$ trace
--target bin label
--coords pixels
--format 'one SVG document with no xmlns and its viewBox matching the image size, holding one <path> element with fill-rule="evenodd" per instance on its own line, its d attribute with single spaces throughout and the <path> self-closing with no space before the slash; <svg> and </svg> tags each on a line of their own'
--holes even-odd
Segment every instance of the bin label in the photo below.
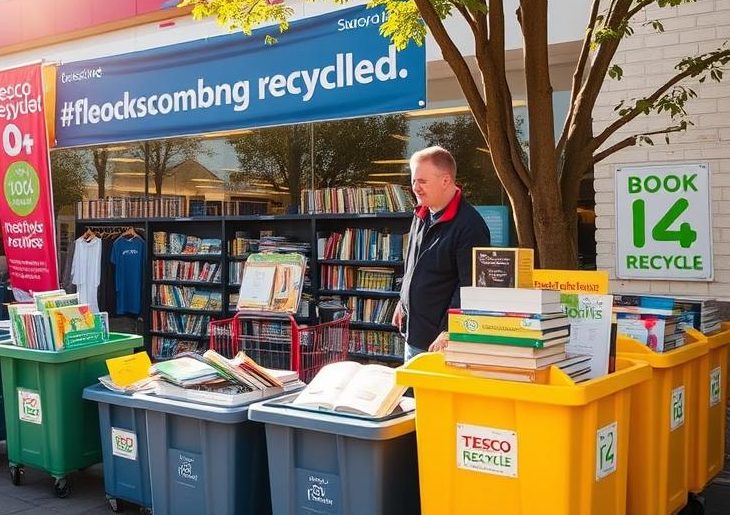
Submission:
<svg viewBox="0 0 730 515">
<path fill-rule="evenodd" d="M 672 390 L 671 405 L 671 409 L 670 426 L 672 432 L 684 424 L 685 414 L 685 387 L 682 385 Z"/>
<path fill-rule="evenodd" d="M 510 477 L 514 478 L 518 477 L 517 433 L 513 431 L 494 428 L 456 423 L 456 459 L 458 468 L 484 473 Z"/>
<path fill-rule="evenodd" d="M 42 411 L 40 394 L 32 391 L 18 388 L 18 395 L 19 417 L 21 421 L 23 421 L 35 424 L 42 424 Z"/>
<path fill-rule="evenodd" d="M 201 471 L 202 465 L 201 455 L 194 453 L 185 452 L 175 449 L 168 449 L 170 463 L 173 469 L 171 477 L 175 478 L 176 483 L 195 487 L 202 479 L 202 475 Z"/>
<path fill-rule="evenodd" d="M 297 513 L 308 514 L 317 514 L 336 515 L 342 513 L 340 494 L 341 489 L 339 476 L 318 471 L 296 468 L 296 497 Z"/>
<path fill-rule="evenodd" d="M 721 380 L 722 376 L 721 371 L 721 367 L 717 367 L 711 371 L 710 376 L 709 392 L 710 408 L 720 403 L 721 399 Z"/>
<path fill-rule="evenodd" d="M 617 467 L 617 422 L 612 423 L 597 430 L 596 445 L 596 480 L 598 481 L 615 472 Z"/>
<path fill-rule="evenodd" d="M 137 448 L 138 450 L 136 433 L 113 427 L 111 429 L 112 449 L 113 455 L 123 458 L 135 461 L 137 460 Z"/>
</svg>

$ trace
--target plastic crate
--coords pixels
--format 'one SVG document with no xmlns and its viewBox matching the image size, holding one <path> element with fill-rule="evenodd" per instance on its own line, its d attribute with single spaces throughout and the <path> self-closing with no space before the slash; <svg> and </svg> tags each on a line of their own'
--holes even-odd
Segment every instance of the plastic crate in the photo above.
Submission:
<svg viewBox="0 0 730 515">
<path fill-rule="evenodd" d="M 691 425 L 689 437 L 690 445 L 690 464 L 689 491 L 699 494 L 714 477 L 723 470 L 725 457 L 725 442 L 727 415 L 728 344 L 730 344 L 730 324 L 722 323 L 722 331 L 706 336 L 695 330 L 688 330 L 689 337 L 698 341 L 705 340 L 708 353 L 700 358 L 698 374 L 695 379 L 694 395 L 691 401 L 691 409 L 696 412 L 695 423 Z"/>
<path fill-rule="evenodd" d="M 628 486 L 627 491 L 627 512 L 631 515 L 660 514 L 672 515 L 678 512 L 687 504 L 689 491 L 689 474 L 691 460 L 695 459 L 691 452 L 690 433 L 692 424 L 697 424 L 698 413 L 692 409 L 701 359 L 709 352 L 705 341 L 692 341 L 679 348 L 661 353 L 655 352 L 640 342 L 620 335 L 617 339 L 617 356 L 641 361 L 649 365 L 653 371 L 651 379 L 636 388 L 632 401 L 632 421 L 630 437 Z"/>
<path fill-rule="evenodd" d="M 149 467 L 149 459 L 146 424 L 147 412 L 145 408 L 147 404 L 136 396 L 123 394 L 111 391 L 98 383 L 83 390 L 83 398 L 98 403 L 100 436 L 103 459 L 104 483 L 107 498 L 113 511 L 121 510 L 121 501 L 131 502 L 145 508 L 152 509 L 151 479 Z"/>
<path fill-rule="evenodd" d="M 535 384 L 477 378 L 467 370 L 446 366 L 442 353 L 424 353 L 413 358 L 396 372 L 398 383 L 413 387 L 415 393 L 421 509 L 423 515 L 478 515 L 489 513 L 504 515 L 621 515 L 625 513 L 630 429 L 635 422 L 631 417 L 632 389 L 650 379 L 651 369 L 646 364 L 617 359 L 617 372 L 576 385 L 556 367 L 551 367 L 549 384 Z M 642 515 L 659 515 L 652 511 Z"/>
<path fill-rule="evenodd" d="M 255 404 L 250 409 L 250 419 L 266 423 L 266 436 L 269 460 L 269 476 L 271 484 L 273 515 L 337 514 L 342 515 L 419 515 L 418 475 L 414 413 L 378 420 L 368 420 L 323 412 L 304 411 L 285 406 L 293 396 Z"/>
<path fill-rule="evenodd" d="M 227 514 L 266 515 L 271 513 L 271 507 L 264 425 L 248 420 L 248 405 L 228 408 L 166 399 L 150 395 L 137 396 L 147 413 L 147 435 L 153 511 L 157 515 L 210 515 Z"/>
<path fill-rule="evenodd" d="M 29 349 L 8 345 L 0 345 L 0 356 L 7 437 L 7 447 L 11 478 L 14 484 L 20 484 L 23 466 L 28 465 L 47 471 L 56 479 L 55 492 L 60 498 L 70 494 L 66 474 L 101 461 L 98 416 L 95 404 L 82 399 L 83 388 L 98 382 L 98 377 L 107 374 L 106 359 L 129 354 L 143 342 L 140 336 L 112 333 L 109 341 L 98 345 L 56 352 Z"/>
</svg>

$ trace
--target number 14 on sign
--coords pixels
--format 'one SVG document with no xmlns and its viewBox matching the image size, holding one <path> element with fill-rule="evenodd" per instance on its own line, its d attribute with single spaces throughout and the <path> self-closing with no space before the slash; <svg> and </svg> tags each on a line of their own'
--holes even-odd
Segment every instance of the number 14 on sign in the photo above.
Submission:
<svg viewBox="0 0 730 515">
<path fill-rule="evenodd" d="M 670 229 L 684 212 L 688 209 L 689 203 L 686 199 L 680 198 L 672 205 L 655 225 L 652 229 L 651 236 L 655 241 L 659 241 L 670 242 L 675 241 L 679 243 L 682 248 L 689 248 L 697 239 L 697 232 L 693 230 L 690 224 L 686 222 L 681 223 L 678 230 L 674 230 Z M 643 248 L 646 243 L 646 204 L 644 199 L 638 199 L 633 201 L 632 205 L 633 225 L 633 243 L 636 248 Z"/>
</svg>

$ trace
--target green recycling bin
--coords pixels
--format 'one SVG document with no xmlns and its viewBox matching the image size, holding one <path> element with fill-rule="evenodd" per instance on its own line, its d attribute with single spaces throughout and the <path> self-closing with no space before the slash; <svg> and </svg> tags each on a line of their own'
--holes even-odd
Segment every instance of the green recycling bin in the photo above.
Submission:
<svg viewBox="0 0 730 515">
<path fill-rule="evenodd" d="M 20 484 L 24 465 L 44 470 L 55 478 L 54 490 L 58 497 L 66 497 L 71 492 L 67 474 L 102 461 L 97 405 L 82 398 L 83 389 L 97 382 L 99 377 L 108 374 L 105 359 L 131 354 L 134 349 L 143 345 L 142 336 L 112 333 L 108 342 L 60 351 L 44 351 L 0 344 L 0 367 L 7 437 L 7 450 L 11 481 L 16 485 Z"/>
</svg>

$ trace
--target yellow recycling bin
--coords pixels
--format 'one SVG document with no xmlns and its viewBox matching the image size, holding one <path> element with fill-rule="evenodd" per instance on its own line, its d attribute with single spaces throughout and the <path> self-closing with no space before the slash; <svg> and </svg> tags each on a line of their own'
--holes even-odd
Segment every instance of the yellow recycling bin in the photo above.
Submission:
<svg viewBox="0 0 730 515">
<path fill-rule="evenodd" d="M 692 401 L 696 387 L 700 361 L 707 353 L 707 341 L 693 339 L 690 334 L 688 343 L 679 348 L 661 353 L 655 352 L 641 342 L 622 336 L 617 337 L 617 357 L 643 361 L 653 369 L 652 379 L 637 386 L 632 397 L 627 500 L 627 515 L 670 515 L 676 513 L 687 504 L 689 489 L 690 448 L 690 426 L 696 423 L 697 413 L 692 409 Z"/>
<path fill-rule="evenodd" d="M 715 475 L 724 468 L 725 445 L 728 363 L 728 345 L 730 341 L 730 323 L 722 323 L 722 331 L 706 336 L 695 330 L 688 330 L 689 335 L 695 340 L 706 340 L 708 351 L 700 360 L 691 408 L 697 412 L 696 423 L 690 426 L 690 466 L 689 491 L 695 493 L 700 493 Z"/>
<path fill-rule="evenodd" d="M 619 359 L 615 374 L 576 384 L 556 367 L 551 368 L 549 384 L 535 384 L 477 378 L 467 370 L 447 366 L 441 353 L 425 353 L 412 359 L 396 371 L 398 383 L 413 387 L 416 401 L 416 426 L 422 515 L 480 515 L 491 513 L 502 515 L 621 515 L 625 513 L 631 399 L 632 387 L 651 378 L 651 369 L 645 364 Z"/>
</svg>

